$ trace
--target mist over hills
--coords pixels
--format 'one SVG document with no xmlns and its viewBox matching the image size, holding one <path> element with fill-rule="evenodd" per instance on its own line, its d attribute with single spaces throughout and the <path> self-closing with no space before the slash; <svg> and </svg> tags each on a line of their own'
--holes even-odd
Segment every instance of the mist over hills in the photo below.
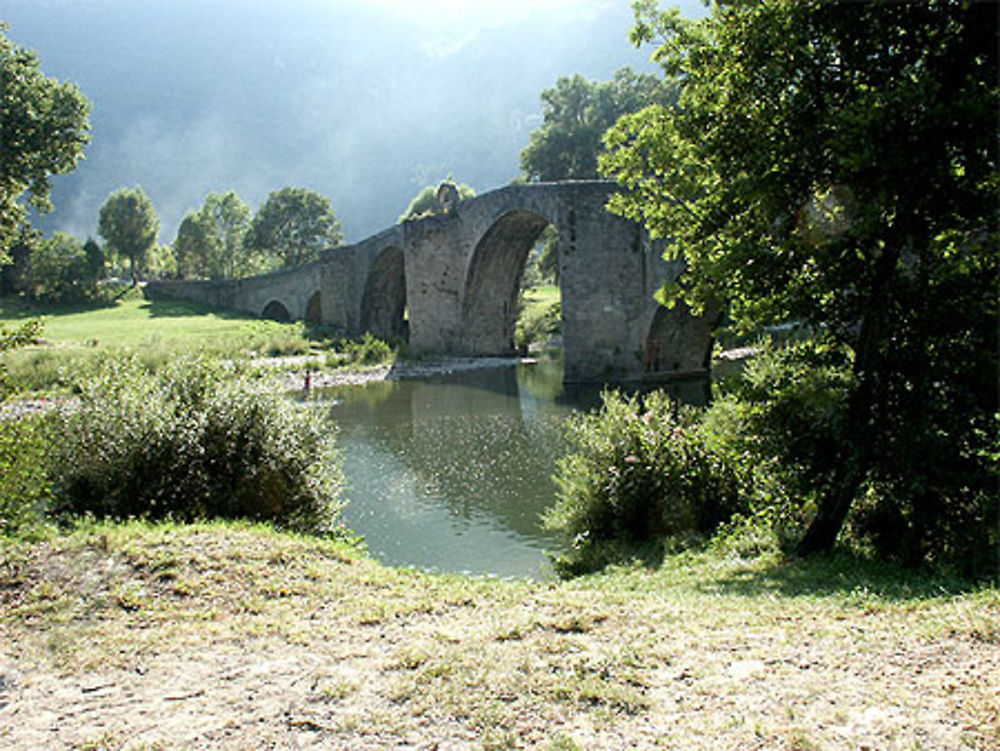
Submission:
<svg viewBox="0 0 1000 751">
<path fill-rule="evenodd" d="M 160 243 L 171 243 L 183 214 L 200 206 L 208 192 L 235 189 L 254 210 L 271 190 L 290 185 L 307 187 L 328 196 L 351 242 L 391 226 L 419 188 L 451 174 L 480 191 L 502 186 L 519 174 L 519 154 L 541 117 L 540 93 L 562 75 L 577 73 L 604 80 L 624 64 L 652 71 L 647 50 L 635 50 L 626 39 L 632 16 L 627 0 L 547 0 L 479 13 L 475 3 L 434 2 L 406 7 L 391 0 L 288 0 L 280 3 L 244 0 L 5 0 L 1 16 L 13 41 L 39 52 L 43 73 L 76 83 L 92 102 L 92 142 L 74 174 L 54 178 L 54 212 L 39 223 L 45 230 L 63 229 L 82 237 L 95 234 L 97 212 L 111 190 L 141 184 L 152 198 L 162 220 Z M 699 5 L 691 0 L 685 9 L 697 14 Z"/>
</svg>

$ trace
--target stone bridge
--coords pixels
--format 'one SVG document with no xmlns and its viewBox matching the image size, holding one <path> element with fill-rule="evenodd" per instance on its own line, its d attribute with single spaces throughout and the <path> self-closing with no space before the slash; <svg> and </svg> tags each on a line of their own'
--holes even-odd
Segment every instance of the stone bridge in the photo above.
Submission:
<svg viewBox="0 0 1000 751">
<path fill-rule="evenodd" d="M 477 356 L 515 354 L 514 337 L 518 293 L 528 254 L 548 225 L 557 229 L 563 318 L 564 378 L 567 382 L 600 382 L 662 380 L 708 372 L 714 317 L 694 317 L 682 309 L 666 310 L 654 301 L 654 291 L 680 268 L 661 259 L 661 251 L 641 227 L 609 213 L 604 206 L 617 185 L 602 180 L 551 183 L 513 184 L 458 203 L 453 186 L 445 185 L 438 191 L 442 214 L 404 222 L 357 243 L 326 250 L 318 261 L 301 267 L 250 278 L 219 281 L 176 281 L 149 283 L 151 292 L 280 320 L 304 320 L 333 328 L 347 337 L 369 332 L 377 336 L 407 338 L 414 352 Z"/>
</svg>

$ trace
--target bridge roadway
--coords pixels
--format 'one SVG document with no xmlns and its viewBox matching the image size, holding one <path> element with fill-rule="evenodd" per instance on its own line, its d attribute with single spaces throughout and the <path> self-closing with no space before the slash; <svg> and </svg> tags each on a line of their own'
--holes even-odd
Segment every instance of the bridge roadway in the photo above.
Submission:
<svg viewBox="0 0 1000 751">
<path fill-rule="evenodd" d="M 305 320 L 330 327 L 349 337 L 368 332 L 381 337 L 408 337 L 411 351 L 472 356 L 513 355 L 517 295 L 528 254 L 548 224 L 557 228 L 566 382 L 624 382 L 668 379 L 708 372 L 714 316 L 695 317 L 681 307 L 669 311 L 656 303 L 653 292 L 680 269 L 678 265 L 665 262 L 658 247 L 640 226 L 609 213 L 604 206 L 617 185 L 603 181 L 514 184 L 459 202 L 452 186 L 443 185 L 438 194 L 442 214 L 403 222 L 362 241 L 324 251 L 318 261 L 299 267 L 250 278 L 216 281 L 161 281 L 148 284 L 149 292 L 280 320 Z"/>
</svg>

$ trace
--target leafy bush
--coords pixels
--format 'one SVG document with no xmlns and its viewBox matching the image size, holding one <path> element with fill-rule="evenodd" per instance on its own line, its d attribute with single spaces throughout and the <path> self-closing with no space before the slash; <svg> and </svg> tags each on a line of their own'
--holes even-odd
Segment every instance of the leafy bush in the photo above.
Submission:
<svg viewBox="0 0 1000 751">
<path fill-rule="evenodd" d="M 53 459 L 54 511 L 119 518 L 140 517 L 186 520 L 217 517 L 270 521 L 299 531 L 333 531 L 339 511 L 340 471 L 332 446 L 332 431 L 318 414 L 284 399 L 270 383 L 239 374 L 234 367 L 183 359 L 154 376 L 147 375 L 134 359 L 106 363 L 98 375 L 82 384 L 79 409 L 55 416 L 61 440 Z"/>
<path fill-rule="evenodd" d="M 52 302 L 80 302 L 100 299 L 98 281 L 104 270 L 104 257 L 100 248 L 92 239 L 85 244 L 68 233 L 56 232 L 51 239 L 41 240 L 33 249 L 30 255 L 25 280 L 30 296 L 37 300 Z"/>
<path fill-rule="evenodd" d="M 38 320 L 30 320 L 15 329 L 0 328 L 0 355 L 25 346 L 34 342 L 42 335 L 42 323 Z M 6 399 L 17 387 L 8 374 L 8 365 L 6 358 L 0 361 L 0 401 Z"/>
<path fill-rule="evenodd" d="M 723 454 L 712 449 L 702 436 L 693 411 L 680 409 L 660 392 L 626 398 L 615 392 L 604 392 L 599 412 L 570 417 L 567 434 L 573 451 L 558 462 L 557 476 L 558 501 L 545 515 L 545 526 L 562 531 L 572 542 L 570 550 L 555 561 L 560 573 L 571 575 L 598 569 L 609 563 L 638 554 L 667 538 L 680 543 L 708 534 L 742 508 L 736 473 Z"/>
<path fill-rule="evenodd" d="M 558 299 L 539 311 L 533 311 L 526 307 L 518 318 L 515 334 L 515 344 L 518 349 L 526 350 L 533 344 L 544 344 L 553 336 L 561 331 L 562 325 L 562 308 L 561 303 Z"/>
<path fill-rule="evenodd" d="M 737 380 L 729 382 L 711 405 L 701 412 L 675 410 L 661 395 L 647 396 L 643 413 L 638 399 L 606 394 L 601 412 L 570 421 L 570 439 L 574 452 L 559 463 L 559 500 L 546 522 L 568 534 L 574 545 L 558 564 L 563 573 L 578 573 L 596 568 L 664 538 L 714 534 L 713 546 L 722 553 L 746 556 L 781 553 L 796 547 L 826 494 L 834 492 L 842 463 L 851 459 L 842 442 L 854 382 L 848 353 L 819 339 L 762 348 Z M 943 572 L 977 579 L 997 575 L 1000 564 L 1000 417 L 962 425 L 946 423 L 943 409 L 929 404 L 908 408 L 909 422 L 889 429 L 882 425 L 871 426 L 883 437 L 840 541 L 856 551 L 911 566 L 928 566 Z M 936 398 L 951 403 L 960 398 L 941 387 Z"/>
<path fill-rule="evenodd" d="M 0 536 L 18 537 L 29 536 L 43 525 L 45 506 L 49 493 L 47 459 L 51 452 L 52 443 L 45 419 L 37 416 L 5 420 L 0 427 L 0 507 Z"/>
<path fill-rule="evenodd" d="M 771 523 L 784 547 L 790 548 L 801 536 L 815 511 L 818 497 L 827 487 L 836 464 L 851 375 L 844 351 L 813 341 L 804 341 L 782 347 L 762 345 L 756 357 L 748 362 L 740 378 L 728 382 L 727 387 L 706 410 L 701 421 L 701 432 L 709 448 L 728 457 L 738 470 L 742 492 L 751 515 L 759 522 Z"/>
<path fill-rule="evenodd" d="M 389 343 L 366 332 L 362 337 L 355 339 L 343 339 L 338 342 L 333 353 L 327 357 L 327 364 L 333 367 L 340 367 L 346 365 L 373 365 L 391 362 L 394 356 L 394 349 Z"/>
<path fill-rule="evenodd" d="M 977 578 L 996 574 L 1000 568 L 1000 436 L 996 421 L 967 423 L 969 410 L 959 409 L 949 425 L 946 410 L 934 405 L 933 399 L 955 401 L 960 397 L 948 394 L 947 379 L 940 379 L 936 394 L 897 411 L 909 416 L 897 425 L 876 424 L 870 428 L 880 436 L 873 461 L 840 541 L 860 552 L 913 567 L 924 565 L 941 571 Z M 725 530 L 745 540 L 759 538 L 763 526 L 770 526 L 782 548 L 791 549 L 802 536 L 824 494 L 833 492 L 840 463 L 851 460 L 842 443 L 850 393 L 855 384 L 845 351 L 814 340 L 777 347 L 764 347 L 738 380 L 706 410 L 700 427 L 712 450 L 726 454 L 738 469 L 750 516 Z M 932 355 L 925 355 L 925 367 L 932 367 Z M 885 399 L 900 399 L 888 390 Z M 976 392 L 970 387 L 963 399 Z"/>
</svg>

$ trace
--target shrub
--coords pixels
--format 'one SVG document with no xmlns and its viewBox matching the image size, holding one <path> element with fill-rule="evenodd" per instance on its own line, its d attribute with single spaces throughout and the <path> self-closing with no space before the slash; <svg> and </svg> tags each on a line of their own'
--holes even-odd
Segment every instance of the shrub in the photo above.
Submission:
<svg viewBox="0 0 1000 751">
<path fill-rule="evenodd" d="M 47 461 L 52 445 L 47 423 L 43 417 L 28 416 L 17 419 L 5 420 L 0 427 L 0 504 L 0 536 L 11 537 L 30 536 L 41 528 L 44 520 L 45 506 L 49 493 Z"/>
<path fill-rule="evenodd" d="M 30 320 L 18 327 L 10 330 L 4 327 L 0 327 L 0 356 L 33 343 L 41 337 L 43 326 L 41 320 Z M 12 378 L 8 374 L 8 365 L 6 358 L 0 361 L 0 401 L 6 399 L 16 388 Z"/>
<path fill-rule="evenodd" d="M 666 538 L 681 544 L 710 534 L 721 523 L 742 509 L 736 474 L 724 455 L 713 450 L 702 436 L 693 411 L 681 409 L 660 392 L 626 398 L 615 392 L 604 392 L 599 412 L 570 417 L 567 434 L 573 451 L 557 463 L 557 504 L 545 514 L 545 526 L 562 531 L 571 541 L 570 549 L 556 560 L 557 569 L 567 576 L 597 569 L 609 563 L 654 549 Z"/>
<path fill-rule="evenodd" d="M 350 364 L 373 365 L 382 363 L 391 362 L 394 353 L 391 345 L 387 342 L 375 337 L 367 331 L 361 338 L 353 339 L 343 339 L 336 347 L 339 355 L 338 364 Z"/>
<path fill-rule="evenodd" d="M 739 473 L 742 494 L 755 523 L 770 522 L 785 548 L 790 548 L 801 537 L 816 508 L 817 500 L 830 481 L 837 460 L 848 391 L 852 382 L 848 361 L 843 351 L 812 340 L 781 346 L 762 345 L 756 357 L 748 362 L 740 378 L 728 382 L 724 390 L 706 410 L 701 421 L 701 432 L 709 448 L 728 457 Z"/>
<path fill-rule="evenodd" d="M 332 430 L 317 414 L 282 397 L 270 383 L 237 373 L 234 367 L 187 359 L 171 365 L 155 376 L 148 375 L 133 358 L 105 364 L 98 375 L 83 383 L 79 409 L 56 416 L 61 442 L 53 458 L 53 481 L 56 511 L 118 518 L 139 517 L 189 520 L 217 517 L 269 521 L 298 531 L 325 532 L 334 530 L 339 510 L 340 469 L 332 448 Z"/>
<path fill-rule="evenodd" d="M 921 400 L 899 387 L 915 403 L 887 409 L 907 415 L 896 424 L 876 423 L 870 429 L 879 437 L 872 462 L 840 540 L 856 551 L 912 567 L 925 565 L 943 572 L 975 578 L 995 575 L 1000 568 L 1000 436 L 997 418 L 968 420 L 969 409 L 955 408 L 954 417 L 934 399 L 946 405 L 974 397 L 975 387 L 960 394 L 942 377 L 934 397 Z M 813 339 L 780 347 L 764 347 L 737 381 L 707 409 L 701 428 L 711 448 L 728 456 L 739 469 L 743 491 L 755 525 L 768 522 L 786 550 L 800 540 L 823 495 L 832 491 L 839 463 L 851 460 L 842 443 L 850 393 L 855 384 L 846 351 Z M 885 399 L 899 401 L 900 397 L 887 387 Z"/>
</svg>

